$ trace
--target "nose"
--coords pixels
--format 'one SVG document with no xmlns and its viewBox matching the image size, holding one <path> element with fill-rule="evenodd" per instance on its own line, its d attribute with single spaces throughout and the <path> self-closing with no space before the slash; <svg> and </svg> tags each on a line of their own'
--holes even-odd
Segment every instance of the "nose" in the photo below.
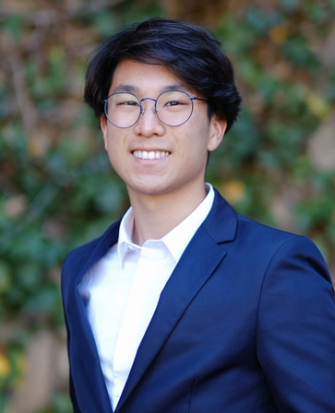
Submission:
<svg viewBox="0 0 335 413">
<path fill-rule="evenodd" d="M 140 101 L 141 105 L 141 116 L 139 120 L 135 126 L 136 133 L 142 135 L 146 137 L 150 137 L 154 135 L 161 135 L 164 131 L 164 125 L 159 119 L 156 112 L 156 100 L 148 97 L 143 99 Z M 152 102 L 143 102 L 148 100 Z"/>
</svg>

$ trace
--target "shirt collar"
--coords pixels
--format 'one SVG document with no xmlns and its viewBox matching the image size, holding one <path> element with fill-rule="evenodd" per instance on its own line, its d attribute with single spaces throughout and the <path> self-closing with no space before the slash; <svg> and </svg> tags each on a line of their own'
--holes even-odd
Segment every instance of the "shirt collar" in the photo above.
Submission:
<svg viewBox="0 0 335 413">
<path fill-rule="evenodd" d="M 121 221 L 119 230 L 118 249 L 118 253 L 121 263 L 122 263 L 127 253 L 131 250 L 137 249 L 141 248 L 137 244 L 133 243 L 131 237 L 133 232 L 134 224 L 134 214 L 133 209 L 131 206 L 123 217 Z"/>
<path fill-rule="evenodd" d="M 205 219 L 210 211 L 212 207 L 215 195 L 214 190 L 211 184 L 206 183 L 207 196 L 195 210 L 177 226 L 173 229 L 160 240 L 167 248 L 176 262 L 179 260 L 185 249 L 197 230 Z M 121 221 L 119 232 L 118 252 L 121 264 L 129 251 L 142 248 L 134 243 L 131 238 L 134 226 L 134 214 L 133 209 L 131 206 L 124 216 Z"/>
<path fill-rule="evenodd" d="M 211 209 L 213 204 L 214 198 L 214 191 L 212 185 L 206 184 L 207 195 L 198 207 L 185 219 L 181 223 L 162 238 L 162 240 L 167 247 L 177 263 L 184 251 L 186 247 L 200 226 L 207 216 Z"/>
</svg>

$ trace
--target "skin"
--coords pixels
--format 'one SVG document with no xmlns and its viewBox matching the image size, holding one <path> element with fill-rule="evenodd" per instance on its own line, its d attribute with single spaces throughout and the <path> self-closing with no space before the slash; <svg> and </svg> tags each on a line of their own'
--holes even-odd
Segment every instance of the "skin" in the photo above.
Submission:
<svg viewBox="0 0 335 413">
<path fill-rule="evenodd" d="M 130 128 L 123 129 L 113 126 L 103 114 L 100 122 L 106 150 L 113 168 L 126 184 L 130 200 L 134 210 L 135 222 L 133 241 L 141 245 L 148 239 L 160 239 L 181 222 L 199 205 L 206 196 L 205 185 L 205 176 L 208 153 L 215 150 L 222 141 L 226 127 L 226 122 L 215 117 L 208 119 L 208 107 L 206 102 L 195 101 L 193 115 L 185 124 L 175 127 L 167 126 L 159 120 L 154 111 L 154 102 L 145 100 L 144 105 L 145 112 L 137 124 Z M 109 94 L 118 91 L 132 91 L 141 99 L 147 97 L 156 98 L 162 91 L 167 90 L 173 86 L 177 89 L 186 91 L 191 95 L 203 98 L 197 92 L 181 82 L 170 70 L 160 65 L 150 65 L 127 60 L 121 62 L 115 70 L 110 88 Z"/>
</svg>

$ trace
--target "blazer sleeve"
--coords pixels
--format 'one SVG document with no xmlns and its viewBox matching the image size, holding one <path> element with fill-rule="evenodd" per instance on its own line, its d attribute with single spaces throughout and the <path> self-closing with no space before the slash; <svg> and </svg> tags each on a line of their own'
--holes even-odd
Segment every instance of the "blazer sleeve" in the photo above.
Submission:
<svg viewBox="0 0 335 413">
<path fill-rule="evenodd" d="M 280 413 L 326 413 L 335 412 L 335 306 L 334 291 L 330 275 L 326 265 L 317 247 L 308 238 L 296 236 L 286 241 L 275 253 L 267 269 L 263 284 L 259 305 L 257 339 L 258 357 Z"/>
</svg>

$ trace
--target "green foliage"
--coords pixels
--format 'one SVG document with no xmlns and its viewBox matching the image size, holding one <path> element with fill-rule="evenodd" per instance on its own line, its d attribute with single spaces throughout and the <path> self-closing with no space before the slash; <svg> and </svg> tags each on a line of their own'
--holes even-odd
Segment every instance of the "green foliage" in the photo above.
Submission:
<svg viewBox="0 0 335 413">
<path fill-rule="evenodd" d="M 3 44 L 0 80 L 0 324 L 20 321 L 17 338 L 0 336 L 0 410 L 5 412 L 5 406 L 23 371 L 22 361 L 27 340 L 38 329 L 57 329 L 63 325 L 59 288 L 61 267 L 68 251 L 100 234 L 129 207 L 125 187 L 112 170 L 104 150 L 97 122 L 82 101 L 83 76 L 89 54 L 99 41 L 127 24 L 150 17 L 164 15 L 163 2 L 151 1 L 121 1 L 109 6 L 97 6 L 95 1 L 81 0 L 74 9 L 65 1 L 51 1 L 45 15 L 46 21 L 39 20 L 36 13 L 0 13 L 1 33 Z M 214 28 L 235 68 L 237 81 L 242 91 L 244 100 L 243 110 L 239 120 L 216 153 L 211 155 L 208 170 L 208 179 L 218 186 L 239 211 L 264 222 L 281 225 L 271 209 L 273 197 L 282 191 L 283 181 L 297 195 L 293 213 L 297 230 L 315 239 L 329 261 L 335 246 L 335 172 L 318 169 L 309 158 L 307 148 L 310 137 L 328 117 L 335 102 L 335 74 L 324 63 L 317 52 L 330 34 L 335 7 L 334 0 L 326 0 L 316 3 L 299 0 L 285 0 L 271 6 L 253 2 L 233 13 L 228 8 Z M 59 389 L 50 404 L 39 413 L 69 413 L 71 409 L 66 390 Z"/>
<path fill-rule="evenodd" d="M 74 412 L 72 406 L 68 397 L 62 393 L 58 393 L 60 394 L 55 394 L 51 402 L 51 406 L 41 410 L 37 413 L 70 413 Z"/>
</svg>

